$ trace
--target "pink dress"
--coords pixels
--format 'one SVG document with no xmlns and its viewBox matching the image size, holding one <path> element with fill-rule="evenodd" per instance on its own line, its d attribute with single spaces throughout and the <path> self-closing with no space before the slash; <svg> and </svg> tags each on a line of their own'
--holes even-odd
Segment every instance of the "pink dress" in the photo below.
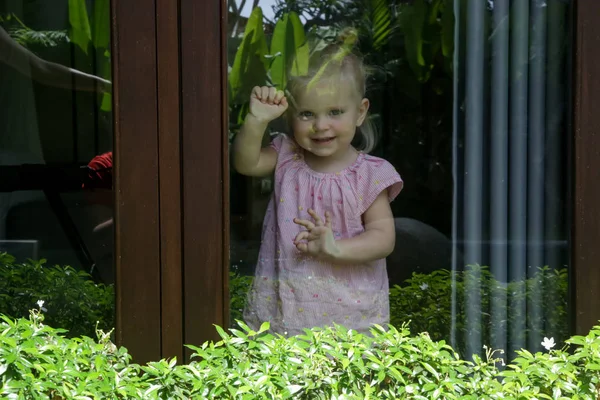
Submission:
<svg viewBox="0 0 600 400">
<path fill-rule="evenodd" d="M 302 149 L 291 139 L 280 133 L 271 144 L 278 152 L 274 192 L 264 219 L 261 246 L 253 286 L 249 293 L 244 318 L 247 324 L 255 331 L 265 320 L 270 322 L 272 332 L 291 335 L 302 333 L 304 328 L 331 325 L 335 323 L 364 332 L 374 323 L 383 324 L 389 322 L 389 290 L 385 258 L 363 265 L 334 265 L 319 261 L 298 251 L 292 241 L 303 228 L 292 221 L 295 217 L 311 219 L 306 210 L 312 208 L 323 218 L 325 211 L 330 211 L 332 218 L 332 228 L 336 239 L 354 237 L 363 232 L 362 215 L 383 190 L 387 190 L 390 202 L 398 195 L 403 185 L 401 178 L 392 165 L 383 159 L 361 153 L 352 165 L 337 173 L 320 173 L 310 169 L 304 161 Z"/>
</svg>

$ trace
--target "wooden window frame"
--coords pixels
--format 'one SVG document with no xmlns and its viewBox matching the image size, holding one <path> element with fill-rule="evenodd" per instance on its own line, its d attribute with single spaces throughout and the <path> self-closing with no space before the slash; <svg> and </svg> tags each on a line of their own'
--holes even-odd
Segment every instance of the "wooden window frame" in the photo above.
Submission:
<svg viewBox="0 0 600 400">
<path fill-rule="evenodd" d="M 182 360 L 186 354 L 184 344 L 201 343 L 208 339 L 217 339 L 213 324 L 224 325 L 228 312 L 226 269 L 228 262 L 228 196 L 224 194 L 227 187 L 228 165 L 224 157 L 227 149 L 225 96 L 226 76 L 223 72 L 225 51 L 222 47 L 225 33 L 224 19 L 225 1 L 161 0 L 113 0 L 111 5 L 115 162 L 114 200 L 115 204 L 116 322 L 116 343 L 126 347 L 138 363 L 175 356 Z"/>
<path fill-rule="evenodd" d="M 158 159 L 157 58 L 155 0 L 114 0 L 111 5 L 111 21 L 114 128 L 114 195 L 116 294 L 116 327 L 115 334 L 117 344 L 126 346 L 137 362 L 143 362 L 160 359 L 161 337 L 160 266 L 159 182 Z"/>
<path fill-rule="evenodd" d="M 127 347 L 139 363 L 174 356 L 187 359 L 183 344 L 198 344 L 217 337 L 213 324 L 224 326 L 229 318 L 228 286 L 229 256 L 229 172 L 227 102 L 226 0 L 113 0 L 112 9 L 115 124 L 115 197 L 117 289 L 117 343 Z M 594 185 L 600 170 L 599 146 L 600 114 L 594 106 L 600 103 L 600 55 L 595 51 L 600 45 L 600 3 L 596 0 L 577 0 L 574 5 L 572 150 L 573 182 L 571 193 L 572 322 L 574 333 L 586 333 L 600 318 L 600 261 L 600 213 L 595 208 L 600 202 L 600 185 Z"/>
<path fill-rule="evenodd" d="M 600 211 L 597 206 L 600 202 L 600 187 L 598 180 L 600 173 L 600 113 L 597 106 L 600 102 L 600 54 L 596 51 L 600 45 L 600 2 L 593 0 L 577 0 L 575 6 L 573 88 L 573 110 L 574 160 L 571 245 L 573 273 L 571 286 L 573 303 L 572 313 L 575 334 L 586 334 L 600 320 Z"/>
</svg>

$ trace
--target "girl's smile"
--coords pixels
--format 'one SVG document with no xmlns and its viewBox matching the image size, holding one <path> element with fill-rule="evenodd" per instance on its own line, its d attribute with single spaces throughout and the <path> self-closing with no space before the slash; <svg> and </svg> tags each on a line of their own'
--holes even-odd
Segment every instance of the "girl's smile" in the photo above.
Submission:
<svg viewBox="0 0 600 400">
<path fill-rule="evenodd" d="M 360 98 L 351 84 L 343 84 L 338 80 L 327 79 L 300 94 L 296 100 L 296 107 L 293 111 L 292 126 L 295 142 L 305 150 L 305 160 L 310 167 L 321 172 L 336 172 L 350 165 L 356 159 L 356 150 L 351 146 L 357 127 L 361 125 L 366 115 L 369 104 L 368 100 Z"/>
<path fill-rule="evenodd" d="M 335 140 L 335 137 L 326 137 L 324 138 L 313 138 L 311 139 L 315 144 L 320 145 L 324 145 L 329 144 Z"/>
</svg>

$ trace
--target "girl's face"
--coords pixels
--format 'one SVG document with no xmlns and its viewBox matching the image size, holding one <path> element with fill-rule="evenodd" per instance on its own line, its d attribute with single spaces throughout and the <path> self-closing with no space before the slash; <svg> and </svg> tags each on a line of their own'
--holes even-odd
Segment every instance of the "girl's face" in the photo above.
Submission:
<svg viewBox="0 0 600 400">
<path fill-rule="evenodd" d="M 342 160 L 351 150 L 351 144 L 358 126 L 362 124 L 366 116 L 369 105 L 368 100 L 359 97 L 352 82 L 340 80 L 323 80 L 315 83 L 295 97 L 295 105 L 292 117 L 292 127 L 295 140 L 299 146 L 316 156 L 333 160 Z"/>
</svg>

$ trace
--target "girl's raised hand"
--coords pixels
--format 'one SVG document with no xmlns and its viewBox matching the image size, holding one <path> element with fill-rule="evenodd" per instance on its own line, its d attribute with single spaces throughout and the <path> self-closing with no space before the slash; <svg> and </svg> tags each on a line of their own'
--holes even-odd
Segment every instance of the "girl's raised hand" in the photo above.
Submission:
<svg viewBox="0 0 600 400">
<path fill-rule="evenodd" d="M 331 214 L 328 212 L 325 213 L 325 221 L 323 221 L 317 213 L 313 210 L 309 208 L 308 212 L 315 222 L 308 220 L 295 218 L 293 222 L 307 229 L 299 233 L 295 238 L 294 243 L 301 252 L 306 253 L 317 258 L 328 260 L 335 259 L 339 252 L 339 249 L 336 243 L 333 232 L 331 228 Z"/>
<path fill-rule="evenodd" d="M 251 95 L 249 113 L 258 119 L 265 122 L 269 122 L 279 117 L 284 113 L 288 106 L 287 100 L 283 91 L 277 90 L 273 87 L 269 87 L 265 86 L 261 87 L 257 86 L 253 88 Z"/>
</svg>

